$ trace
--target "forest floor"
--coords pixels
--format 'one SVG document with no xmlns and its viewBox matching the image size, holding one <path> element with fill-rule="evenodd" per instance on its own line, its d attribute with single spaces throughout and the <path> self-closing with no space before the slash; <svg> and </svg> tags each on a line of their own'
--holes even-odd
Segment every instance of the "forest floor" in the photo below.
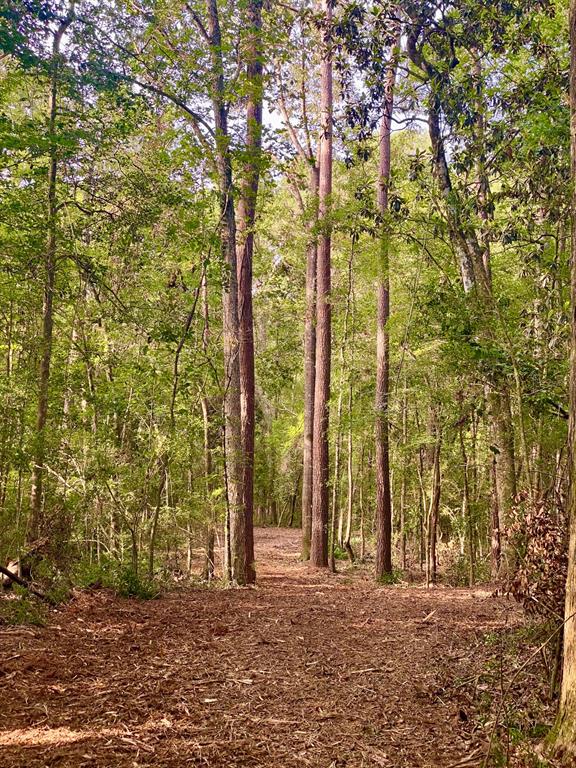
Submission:
<svg viewBox="0 0 576 768">
<path fill-rule="evenodd" d="M 119 598 L 104 590 L 83 593 L 52 615 L 47 626 L 0 628 L 0 768 L 73 766 L 173 768 L 188 766 L 287 768 L 309 766 L 313 768 L 443 768 L 482 765 L 487 733 L 470 726 L 458 683 L 473 675 L 483 636 L 519 623 L 519 611 L 510 601 L 466 589 L 377 586 L 362 569 L 346 568 L 338 575 L 317 572 L 298 561 L 299 531 L 259 529 L 256 535 L 258 587 L 241 589 L 181 589 L 147 602 Z"/>
</svg>

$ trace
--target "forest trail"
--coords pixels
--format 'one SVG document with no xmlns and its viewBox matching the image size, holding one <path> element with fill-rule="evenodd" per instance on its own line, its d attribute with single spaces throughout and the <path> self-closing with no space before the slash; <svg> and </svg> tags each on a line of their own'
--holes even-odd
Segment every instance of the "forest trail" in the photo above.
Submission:
<svg viewBox="0 0 576 768">
<path fill-rule="evenodd" d="M 510 602 L 465 590 L 379 587 L 357 569 L 336 576 L 317 572 L 298 562 L 299 531 L 257 529 L 258 588 L 176 591 L 159 600 L 140 602 L 116 598 L 104 591 L 81 594 L 43 628 L 4 628 L 0 630 L 0 712 L 0 767 L 9 768 L 68 766 L 175 768 L 183 766 L 293 768 L 361 768 L 448 768 L 478 752 L 479 745 L 459 722 L 458 688 L 446 687 L 448 679 L 470 676 L 480 635 L 508 624 L 518 614 Z M 480 758 L 461 765 L 479 765 Z"/>
</svg>

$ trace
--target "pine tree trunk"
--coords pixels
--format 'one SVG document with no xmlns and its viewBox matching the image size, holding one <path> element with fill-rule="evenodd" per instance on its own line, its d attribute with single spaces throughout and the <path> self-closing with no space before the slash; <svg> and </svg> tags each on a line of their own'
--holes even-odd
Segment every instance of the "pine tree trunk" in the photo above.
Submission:
<svg viewBox="0 0 576 768">
<path fill-rule="evenodd" d="M 319 218 L 321 227 L 317 261 L 316 343 L 316 364 L 313 439 L 313 477 L 311 563 L 317 567 L 328 567 L 329 453 L 328 439 L 331 355 L 331 240 L 330 201 L 332 189 L 332 104 L 333 100 L 331 43 L 332 5 L 330 0 L 323 0 L 323 10 L 326 26 L 322 48 L 321 81 L 321 121 L 319 193 Z"/>
<path fill-rule="evenodd" d="M 243 508 L 245 519 L 245 532 L 246 583 L 255 583 L 253 524 L 254 512 L 254 450 L 255 404 L 254 342 L 252 288 L 252 270 L 256 208 L 261 159 L 263 78 L 261 28 L 262 30 L 262 0 L 249 0 L 247 8 L 247 19 L 248 31 L 246 48 L 248 96 L 246 110 L 246 147 L 247 161 L 245 165 L 237 217 L 238 261 L 238 293 L 241 417 L 243 476 Z"/>
<path fill-rule="evenodd" d="M 483 219 L 479 232 L 462 216 L 463 206 L 454 203 L 458 194 L 453 187 L 441 127 L 441 99 L 434 86 L 439 73 L 434 65 L 427 61 L 417 45 L 417 32 L 408 32 L 406 48 L 410 59 L 421 71 L 431 84 L 428 111 L 428 125 L 432 151 L 433 173 L 442 199 L 450 240 L 459 265 L 463 287 L 476 303 L 480 323 L 480 333 L 485 342 L 492 344 L 497 341 L 495 330 L 500 322 L 492 287 L 490 269 L 489 239 L 483 237 L 487 224 Z M 516 490 L 514 436 L 510 408 L 510 395 L 508 382 L 494 370 L 491 377 L 489 403 L 492 437 L 497 449 L 496 472 L 500 516 L 502 524 L 507 525 Z M 481 188 L 479 199 L 483 212 L 487 212 L 488 180 L 480 158 L 478 170 Z M 476 67 L 474 74 L 478 81 L 478 101 L 481 102 L 481 68 Z M 505 557 L 507 570 L 511 565 L 513 553 L 507 552 Z M 483 132 L 480 114 L 477 129 L 480 140 Z"/>
<path fill-rule="evenodd" d="M 316 277 L 318 242 L 316 232 L 312 229 L 306 255 L 306 308 L 304 342 L 304 405 L 303 450 L 302 501 L 302 560 L 309 560 L 310 556 L 312 521 L 313 448 L 315 374 L 316 336 Z M 319 169 L 315 164 L 310 171 L 310 193 L 314 206 L 318 196 L 319 178 Z"/>
<path fill-rule="evenodd" d="M 376 470 L 376 545 L 375 573 L 376 579 L 381 579 L 387 574 L 392 574 L 392 514 L 389 449 L 389 382 L 390 374 L 388 321 L 390 313 L 389 252 L 388 197 L 391 167 L 391 138 L 394 92 L 397 63 L 394 48 L 391 62 L 386 76 L 383 114 L 380 127 L 378 184 L 377 197 L 378 209 L 381 219 L 379 270 L 377 289 L 376 389 L 375 402 Z"/>
<path fill-rule="evenodd" d="M 555 750 L 576 762 L 576 0 L 570 0 L 570 32 L 571 54 L 570 79 L 572 186 L 571 304 L 570 381 L 569 461 L 569 478 L 570 482 L 569 501 L 569 556 L 566 592 L 564 636 L 563 674 L 559 712 L 554 742 Z"/>
</svg>

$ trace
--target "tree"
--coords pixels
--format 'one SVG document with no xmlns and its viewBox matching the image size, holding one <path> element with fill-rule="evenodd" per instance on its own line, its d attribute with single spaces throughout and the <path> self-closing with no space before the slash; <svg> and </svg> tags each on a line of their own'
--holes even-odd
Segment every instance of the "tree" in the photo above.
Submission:
<svg viewBox="0 0 576 768">
<path fill-rule="evenodd" d="M 313 448 L 312 521 L 312 531 L 310 560 L 315 567 L 328 567 L 329 463 L 329 438 L 328 434 L 331 360 L 331 221 L 330 217 L 332 186 L 332 162 L 333 98 L 331 29 L 333 14 L 331 0 L 324 0 L 322 7 L 323 16 L 322 27 L 323 32 L 321 78 L 321 133 L 319 149 L 319 216 L 320 230 L 316 277 L 316 335 Z"/>
<path fill-rule="evenodd" d="M 250 0 L 247 10 L 246 29 L 246 77 L 248 93 L 246 108 L 246 155 L 238 211 L 238 253 L 237 258 L 239 299 L 238 304 L 240 343 L 239 347 L 242 420 L 241 427 L 243 459 L 243 504 L 245 517 L 246 583 L 255 582 L 253 527 L 254 505 L 254 445 L 255 411 L 254 348 L 252 293 L 252 269 L 257 200 L 261 162 L 263 77 L 263 55 L 261 35 L 262 23 L 262 0 Z"/>
<path fill-rule="evenodd" d="M 572 183 L 571 214 L 572 235 L 571 246 L 571 317 L 569 393 L 570 415 L 568 438 L 569 462 L 569 486 L 568 509 L 569 531 L 568 568 L 566 590 L 563 660 L 563 673 L 559 712 L 553 742 L 554 748 L 568 759 L 576 759 L 576 0 L 571 0 L 569 21 L 570 39 L 570 95 L 571 179 Z"/>
<path fill-rule="evenodd" d="M 389 433 L 390 361 L 388 324 L 390 312 L 389 245 L 390 240 L 388 214 L 391 161 L 391 140 L 394 94 L 397 64 L 397 52 L 401 41 L 397 39 L 395 48 L 391 49 L 391 58 L 386 77 L 383 113 L 380 126 L 378 184 L 378 210 L 381 220 L 379 271 L 377 289 L 376 379 L 375 414 L 376 448 L 375 455 L 376 477 L 376 550 L 375 571 L 377 580 L 392 572 L 392 508 L 390 478 Z"/>
<path fill-rule="evenodd" d="M 52 357 L 54 314 L 54 297 L 56 289 L 58 234 L 58 216 L 60 208 L 57 197 L 59 161 L 59 153 L 57 131 L 57 122 L 59 107 L 59 88 L 61 72 L 61 46 L 64 35 L 74 19 L 74 2 L 72 2 L 66 16 L 60 20 L 52 40 L 48 127 L 49 157 L 47 203 L 47 239 L 43 261 L 44 273 L 44 288 L 40 371 L 39 372 L 34 460 L 31 484 L 31 513 L 29 529 L 29 540 L 34 541 L 43 531 L 43 498 L 46 452 L 46 432 L 48 417 L 50 377 Z"/>
<path fill-rule="evenodd" d="M 318 157 L 319 141 L 314 143 L 313 134 L 314 115 L 310 113 L 313 105 L 310 97 L 311 83 L 316 75 L 311 47 L 308 23 L 303 10 L 297 15 L 289 52 L 289 63 L 296 59 L 294 67 L 297 73 L 294 78 L 298 83 L 296 93 L 292 94 L 286 83 L 292 72 L 284 73 L 284 64 L 281 60 L 277 63 L 278 85 L 278 101 L 291 146 L 296 155 L 296 160 L 303 165 L 308 181 L 303 185 L 308 194 L 308 201 L 304 200 L 297 178 L 290 177 L 292 188 L 308 233 L 306 245 L 305 307 L 303 365 L 303 424 L 301 512 L 302 524 L 302 560 L 310 559 L 312 527 L 313 443 L 316 354 L 316 279 L 318 244 L 318 202 L 319 172 Z M 318 35 L 313 34 L 314 45 Z"/>
</svg>

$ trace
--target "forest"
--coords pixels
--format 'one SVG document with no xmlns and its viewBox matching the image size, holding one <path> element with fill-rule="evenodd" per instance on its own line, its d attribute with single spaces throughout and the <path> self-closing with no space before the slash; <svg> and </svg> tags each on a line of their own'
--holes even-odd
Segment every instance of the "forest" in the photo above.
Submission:
<svg viewBox="0 0 576 768">
<path fill-rule="evenodd" d="M 127 766 L 468 768 L 506 765 L 529 768 L 576 765 L 576 0 L 0 0 L 0 766 Z"/>
</svg>

